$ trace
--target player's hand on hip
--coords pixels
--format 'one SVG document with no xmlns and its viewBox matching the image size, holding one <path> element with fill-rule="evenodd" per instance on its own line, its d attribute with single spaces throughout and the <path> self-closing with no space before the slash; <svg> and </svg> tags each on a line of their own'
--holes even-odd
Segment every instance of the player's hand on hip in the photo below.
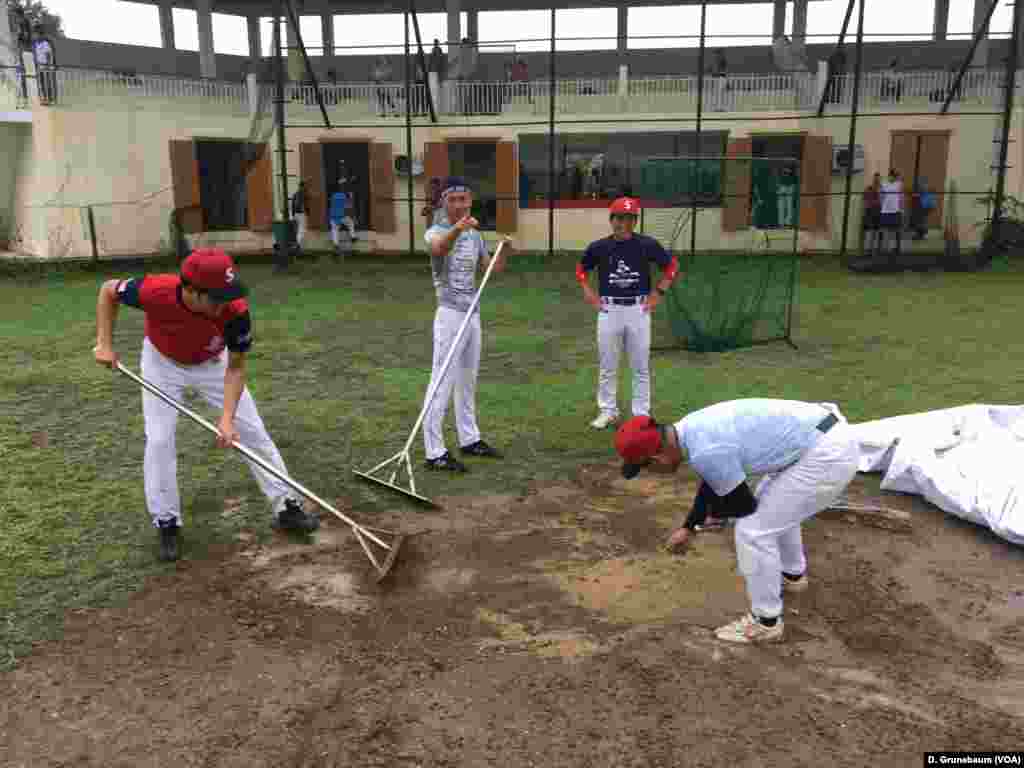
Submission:
<svg viewBox="0 0 1024 768">
<path fill-rule="evenodd" d="M 219 434 L 217 438 L 217 443 L 218 447 L 225 448 L 231 447 L 232 443 L 239 440 L 240 436 L 235 427 L 233 419 L 223 416 L 218 425 Z"/>
<path fill-rule="evenodd" d="M 112 368 L 116 368 L 118 361 L 118 356 L 111 347 L 96 345 L 93 350 L 96 362 L 104 366 Z"/>
<path fill-rule="evenodd" d="M 643 306 L 643 312 L 652 312 L 656 307 L 660 301 L 660 295 L 655 292 L 650 292 L 647 296 Z"/>
<path fill-rule="evenodd" d="M 673 532 L 666 542 L 665 549 L 671 553 L 681 555 L 685 554 L 692 540 L 692 530 L 685 528 L 680 528 Z"/>
</svg>

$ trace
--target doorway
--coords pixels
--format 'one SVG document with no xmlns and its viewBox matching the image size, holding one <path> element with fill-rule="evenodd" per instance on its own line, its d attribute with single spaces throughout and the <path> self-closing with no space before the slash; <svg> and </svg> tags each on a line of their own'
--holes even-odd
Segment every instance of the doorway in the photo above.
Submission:
<svg viewBox="0 0 1024 768">
<path fill-rule="evenodd" d="M 464 177 L 474 194 L 472 214 L 478 221 L 481 231 L 496 231 L 498 214 L 497 165 L 497 141 L 448 141 L 447 146 L 449 170 L 451 175 Z"/>
<path fill-rule="evenodd" d="M 352 207 L 352 215 L 355 220 L 357 229 L 370 229 L 372 203 L 370 193 L 370 155 L 368 142 L 326 141 L 322 143 L 323 178 L 326 195 L 325 204 L 329 212 L 331 196 L 338 191 L 344 191 L 350 195 Z"/>
<path fill-rule="evenodd" d="M 929 212 L 925 222 L 928 228 L 942 228 L 947 171 L 950 131 L 892 131 L 890 167 L 898 172 L 903 180 L 904 190 L 904 211 L 912 211 L 912 198 L 915 188 L 931 192 L 937 204 Z"/>
</svg>

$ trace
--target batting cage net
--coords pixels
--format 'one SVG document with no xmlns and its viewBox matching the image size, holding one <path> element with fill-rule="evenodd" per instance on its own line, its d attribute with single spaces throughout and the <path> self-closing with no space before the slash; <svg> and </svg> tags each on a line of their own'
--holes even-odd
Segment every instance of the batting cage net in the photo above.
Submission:
<svg viewBox="0 0 1024 768">
<path fill-rule="evenodd" d="M 665 311 L 658 313 L 654 331 L 657 348 L 682 348 L 699 352 L 727 350 L 791 338 L 797 267 L 797 249 L 801 207 L 799 162 L 789 158 L 749 157 L 651 157 L 641 162 L 637 195 L 645 202 L 639 229 L 656 239 L 679 260 L 681 273 L 666 298 Z M 727 248 L 711 251 L 696 248 L 702 227 L 713 228 L 729 240 Z"/>
</svg>

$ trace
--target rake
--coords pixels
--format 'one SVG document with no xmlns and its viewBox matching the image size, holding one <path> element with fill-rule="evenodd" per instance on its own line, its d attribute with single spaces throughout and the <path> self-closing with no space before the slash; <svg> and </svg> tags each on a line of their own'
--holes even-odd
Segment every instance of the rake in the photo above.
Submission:
<svg viewBox="0 0 1024 768">
<path fill-rule="evenodd" d="M 405 536 L 394 532 L 362 526 L 338 510 L 333 506 L 274 466 L 253 451 L 237 441 L 233 441 L 230 446 L 270 474 L 321 507 L 334 515 L 349 526 L 377 573 L 376 582 L 382 581 L 394 567 L 399 552 L 405 540 Z M 116 364 L 117 370 L 172 407 L 216 435 L 220 434 L 218 428 L 183 404 L 168 395 L 157 386 L 131 371 L 118 361 Z M 371 548 L 371 544 L 383 550 L 381 561 Z M 393 537 L 389 544 L 375 533 Z"/>
<path fill-rule="evenodd" d="M 498 257 L 508 241 L 506 237 L 499 244 L 485 271 L 480 284 L 437 376 L 429 385 L 423 406 L 402 450 L 391 457 L 365 472 L 354 470 L 355 474 L 362 479 L 378 484 L 400 493 L 422 504 L 435 508 L 440 506 L 417 492 L 411 463 L 411 448 L 437 391 L 447 374 L 466 329 L 473 316 Z M 408 487 L 397 484 L 399 473 L 404 470 L 408 480 Z M 390 475 L 386 474 L 390 467 Z"/>
</svg>

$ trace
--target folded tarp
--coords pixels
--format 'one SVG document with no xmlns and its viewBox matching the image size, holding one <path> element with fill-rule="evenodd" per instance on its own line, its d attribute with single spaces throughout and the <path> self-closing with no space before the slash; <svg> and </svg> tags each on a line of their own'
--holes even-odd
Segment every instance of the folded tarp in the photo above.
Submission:
<svg viewBox="0 0 1024 768">
<path fill-rule="evenodd" d="M 881 489 L 919 495 L 951 514 L 989 528 L 997 535 L 1013 543 L 1024 545 L 1024 406 L 974 404 L 850 425 L 860 445 L 860 472 L 884 472 Z"/>
</svg>

